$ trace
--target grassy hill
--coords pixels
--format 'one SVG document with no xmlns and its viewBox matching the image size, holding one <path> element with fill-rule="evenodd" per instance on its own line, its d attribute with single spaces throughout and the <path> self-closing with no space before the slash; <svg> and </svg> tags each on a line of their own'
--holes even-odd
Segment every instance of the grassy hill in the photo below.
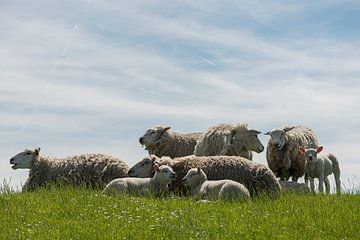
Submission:
<svg viewBox="0 0 360 240">
<path fill-rule="evenodd" d="M 360 195 L 356 194 L 330 195 L 283 195 L 279 200 L 256 199 L 251 204 L 235 202 L 204 202 L 181 198 L 156 199 L 149 197 L 131 197 L 126 195 L 114 197 L 103 196 L 101 192 L 69 187 L 43 189 L 30 193 L 13 193 L 0 195 L 0 239 L 240 239 L 359 239 L 360 225 Z"/>
</svg>

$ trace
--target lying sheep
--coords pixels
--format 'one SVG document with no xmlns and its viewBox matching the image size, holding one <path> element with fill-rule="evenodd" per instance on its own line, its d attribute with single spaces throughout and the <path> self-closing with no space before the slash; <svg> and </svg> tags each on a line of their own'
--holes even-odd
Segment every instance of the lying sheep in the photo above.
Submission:
<svg viewBox="0 0 360 240">
<path fill-rule="evenodd" d="M 190 169 L 182 180 L 185 186 L 190 187 L 193 198 L 198 196 L 203 199 L 207 198 L 211 199 L 234 200 L 236 199 L 250 201 L 250 194 L 247 188 L 241 183 L 230 180 L 213 180 L 211 181 L 207 180 L 207 177 L 203 170 L 199 167 Z"/>
<path fill-rule="evenodd" d="M 113 180 L 109 183 L 107 185 L 103 191 L 103 193 L 108 195 L 112 194 L 127 193 L 131 194 L 142 195 L 148 192 L 153 193 L 157 196 L 163 195 L 167 195 L 169 193 L 168 189 L 168 185 L 176 176 L 175 172 L 168 166 L 164 165 L 159 167 L 158 165 L 154 165 L 155 175 L 151 178 L 118 178 Z"/>
<path fill-rule="evenodd" d="M 199 140 L 195 147 L 194 156 L 209 156 L 220 155 L 239 156 L 252 160 L 252 155 L 251 150 L 259 153 L 263 151 L 264 147 L 258 138 L 259 131 L 255 130 L 249 130 L 246 124 L 219 124 L 209 128 L 202 136 Z"/>
<path fill-rule="evenodd" d="M 29 175 L 22 189 L 24 191 L 28 191 L 33 190 L 46 184 L 52 182 L 64 184 L 81 185 L 94 188 L 99 187 L 103 188 L 105 185 L 113 179 L 127 176 L 128 167 L 122 160 L 108 155 L 98 154 L 88 154 L 69 157 L 62 159 L 57 159 L 39 155 L 40 147 L 33 150 L 26 149 L 25 151 L 19 153 L 10 159 L 10 164 L 13 164 L 12 169 L 29 169 Z"/>
<path fill-rule="evenodd" d="M 161 157 L 162 156 L 168 156 L 172 158 L 185 156 L 193 154 L 195 146 L 202 133 L 193 133 L 183 134 L 171 131 L 169 127 L 160 126 L 156 126 L 147 130 L 143 136 L 139 138 L 140 144 L 145 146 L 146 150 L 151 154 Z"/>
<path fill-rule="evenodd" d="M 159 158 L 153 155 L 145 158 L 129 169 L 129 176 L 134 177 L 150 177 L 154 175 L 153 167 L 155 164 L 164 165 L 169 165 L 174 170 L 178 177 L 170 184 L 170 190 L 177 192 L 183 192 L 184 188 L 181 180 L 186 174 L 189 168 L 201 167 L 206 174 L 209 180 L 215 180 L 228 179 L 242 183 L 248 188 L 251 196 L 255 196 L 264 194 L 274 198 L 280 196 L 281 188 L 275 176 L 270 169 L 263 165 L 238 156 L 204 156 L 200 157 L 194 156 L 189 156 L 172 159 L 168 157 Z"/>
<path fill-rule="evenodd" d="M 324 149 L 320 146 L 315 149 L 311 148 L 306 149 L 303 147 L 299 148 L 300 153 L 304 155 L 306 160 L 305 167 L 305 184 L 308 185 L 308 178 L 310 178 L 310 186 L 311 192 L 314 192 L 314 178 L 319 178 L 319 192 L 323 193 L 324 189 L 323 188 L 323 184 L 325 181 L 325 188 L 328 195 L 330 192 L 330 185 L 329 181 L 327 177 L 333 173 L 335 178 L 336 187 L 336 191 L 339 195 L 341 191 L 340 172 L 339 164 L 335 156 L 331 154 L 329 154 L 326 156 L 322 154 L 318 154 Z"/>
<path fill-rule="evenodd" d="M 310 191 L 310 190 L 307 184 L 303 183 L 299 183 L 291 181 L 279 181 L 280 185 L 281 185 L 281 189 L 283 193 L 287 192 L 298 193 L 309 193 Z"/>
<path fill-rule="evenodd" d="M 303 156 L 299 153 L 298 147 L 303 146 L 307 148 L 315 148 L 318 144 L 318 139 L 316 135 L 310 129 L 300 126 L 293 127 L 285 127 L 282 129 L 274 129 L 264 134 L 271 137 L 268 142 L 266 155 L 269 168 L 274 172 L 276 176 L 280 178 L 280 180 L 288 180 L 291 176 L 293 181 L 297 182 L 298 178 L 304 175 L 305 160 Z"/>
</svg>

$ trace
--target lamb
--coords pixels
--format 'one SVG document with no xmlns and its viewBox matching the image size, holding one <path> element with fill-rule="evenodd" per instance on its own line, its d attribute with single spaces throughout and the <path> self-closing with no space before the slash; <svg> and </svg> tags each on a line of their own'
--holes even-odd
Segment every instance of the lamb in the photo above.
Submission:
<svg viewBox="0 0 360 240">
<path fill-rule="evenodd" d="M 215 126 L 209 128 L 202 136 L 198 141 L 195 147 L 194 156 L 213 156 L 218 155 L 239 156 L 252 160 L 252 155 L 251 150 L 259 153 L 263 151 L 264 147 L 258 138 L 258 134 L 260 134 L 260 131 L 254 130 L 249 130 L 247 124 L 238 123 L 240 124 L 219 124 Z"/>
<path fill-rule="evenodd" d="M 215 180 L 211 181 L 207 180 L 207 177 L 203 170 L 199 167 L 190 169 L 182 180 L 185 186 L 190 187 L 193 197 L 199 196 L 203 199 L 208 198 L 212 199 L 233 200 L 241 200 L 250 201 L 250 194 L 247 188 L 241 183 L 230 180 Z"/>
<path fill-rule="evenodd" d="M 264 195 L 275 198 L 279 196 L 281 192 L 280 186 L 275 176 L 270 169 L 263 165 L 238 156 L 204 156 L 200 157 L 194 156 L 189 156 L 172 159 L 168 157 L 164 157 L 160 158 L 152 155 L 145 158 L 130 168 L 128 174 L 132 177 L 150 177 L 154 175 L 153 165 L 157 164 L 162 165 L 170 165 L 177 175 L 176 179 L 170 183 L 170 190 L 180 193 L 184 192 L 184 187 L 181 180 L 186 174 L 189 168 L 201 167 L 206 174 L 209 180 L 214 180 L 229 179 L 244 184 L 248 189 L 252 197 Z"/>
<path fill-rule="evenodd" d="M 306 160 L 305 167 L 305 184 L 308 185 L 308 178 L 310 178 L 310 186 L 311 192 L 315 193 L 314 188 L 314 178 L 319 178 L 319 192 L 323 193 L 324 190 L 323 187 L 325 181 L 325 187 L 327 195 L 330 193 L 330 185 L 329 181 L 327 177 L 333 173 L 335 178 L 336 187 L 336 191 L 339 195 L 341 192 L 340 171 L 339 164 L 337 159 L 334 155 L 330 154 L 326 156 L 319 153 L 323 150 L 323 146 L 320 146 L 315 149 L 311 148 L 305 149 L 302 145 L 299 149 L 300 153 L 304 155 Z"/>
<path fill-rule="evenodd" d="M 318 139 L 314 132 L 306 127 L 300 126 L 286 127 L 286 126 L 282 129 L 274 129 L 264 134 L 271 137 L 268 142 L 266 155 L 267 161 L 269 167 L 275 174 L 281 180 L 287 180 L 292 176 L 292 181 L 297 182 L 299 177 L 302 177 L 304 174 L 305 160 L 298 150 L 301 145 L 307 148 L 315 148 L 318 144 Z"/>
<path fill-rule="evenodd" d="M 303 183 L 299 183 L 291 181 L 279 181 L 279 182 L 281 186 L 282 193 L 288 192 L 297 193 L 309 193 L 310 191 L 310 190 L 307 184 Z"/>
<path fill-rule="evenodd" d="M 88 154 L 73 156 L 62 159 L 57 159 L 45 156 L 40 156 L 40 148 L 32 150 L 27 149 L 19 153 L 10 159 L 10 163 L 13 169 L 29 169 L 29 175 L 22 189 L 24 191 L 31 191 L 43 186 L 50 182 L 61 184 L 78 185 L 94 188 L 100 187 L 103 188 L 107 183 L 116 178 L 127 176 L 128 166 L 121 160 L 112 156 L 101 154 Z"/>
<path fill-rule="evenodd" d="M 151 178 L 118 178 L 113 180 L 109 183 L 107 185 L 103 191 L 103 194 L 109 195 L 112 194 L 127 193 L 131 194 L 142 195 L 148 192 L 153 193 L 157 196 L 169 194 L 168 185 L 176 176 L 175 172 L 168 166 L 164 165 L 159 167 L 158 165 L 154 165 L 155 175 Z"/>
<path fill-rule="evenodd" d="M 160 126 L 156 126 L 147 130 L 143 136 L 139 138 L 140 145 L 144 145 L 149 154 L 152 154 L 160 157 L 164 156 L 168 156 L 172 158 L 185 156 L 193 154 L 195 146 L 202 133 L 197 132 L 195 133 L 191 133 L 183 134 L 170 131 L 171 127 Z"/>
</svg>

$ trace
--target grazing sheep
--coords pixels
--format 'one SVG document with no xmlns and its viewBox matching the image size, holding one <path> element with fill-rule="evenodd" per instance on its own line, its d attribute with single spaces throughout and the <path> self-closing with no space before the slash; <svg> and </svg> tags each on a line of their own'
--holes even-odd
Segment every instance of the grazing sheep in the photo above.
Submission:
<svg viewBox="0 0 360 240">
<path fill-rule="evenodd" d="M 329 181 L 327 177 L 333 173 L 335 178 L 336 187 L 336 191 L 339 195 L 341 191 L 340 172 L 339 164 L 335 156 L 331 154 L 326 155 L 320 154 L 324 147 L 320 146 L 315 149 L 311 148 L 306 149 L 303 147 L 299 148 L 300 153 L 304 155 L 306 160 L 305 167 L 305 184 L 308 185 L 308 178 L 310 178 L 310 186 L 311 192 L 314 192 L 314 178 L 319 178 L 319 192 L 323 193 L 324 189 L 323 188 L 323 184 L 325 181 L 325 188 L 328 195 L 330 192 L 330 185 Z"/>
<path fill-rule="evenodd" d="M 299 147 L 303 146 L 307 148 L 315 148 L 318 144 L 318 140 L 316 135 L 310 129 L 300 126 L 295 126 L 291 127 L 285 127 L 282 129 L 274 129 L 264 134 L 271 137 L 268 142 L 266 155 L 269 168 L 274 172 L 276 176 L 280 178 L 280 180 L 288 180 L 291 176 L 293 181 L 297 182 L 298 178 L 304 175 L 305 160 L 303 156 L 299 153 Z"/>
<path fill-rule="evenodd" d="M 198 141 L 195 147 L 194 156 L 213 156 L 218 155 L 239 156 L 252 160 L 252 155 L 251 150 L 259 153 L 263 151 L 264 147 L 258 138 L 259 131 L 255 130 L 249 130 L 246 124 L 219 124 L 209 128 L 202 136 Z"/>
<path fill-rule="evenodd" d="M 310 191 L 310 190 L 307 184 L 303 183 L 299 183 L 291 181 L 279 181 L 280 185 L 281 185 L 281 189 L 283 193 L 287 192 L 298 193 L 309 193 Z"/>
<path fill-rule="evenodd" d="M 208 198 L 213 199 L 234 200 L 236 199 L 250 201 L 250 194 L 247 188 L 241 183 L 230 180 L 213 180 L 211 181 L 207 180 L 207 177 L 203 170 L 199 167 L 190 169 L 182 180 L 185 186 L 190 187 L 193 198 L 194 197 L 198 196 L 203 199 Z"/>
<path fill-rule="evenodd" d="M 159 158 L 153 155 L 145 158 L 129 169 L 129 176 L 136 177 L 150 177 L 154 175 L 153 166 L 154 164 L 165 165 L 170 165 L 177 175 L 176 179 L 170 183 L 170 190 L 177 192 L 184 192 L 184 187 L 181 180 L 186 174 L 189 168 L 201 167 L 206 174 L 209 180 L 215 180 L 228 179 L 242 183 L 248 188 L 251 196 L 255 196 L 263 194 L 274 198 L 279 196 L 281 192 L 280 186 L 275 176 L 270 169 L 263 165 L 238 156 L 204 156 L 200 157 L 194 156 L 189 156 L 172 159 L 168 157 Z"/>
<path fill-rule="evenodd" d="M 158 196 L 162 194 L 166 195 L 169 193 L 168 189 L 168 185 L 176 176 L 175 172 L 168 166 L 164 165 L 159 167 L 158 165 L 154 165 L 155 175 L 151 178 L 118 178 L 113 180 L 109 183 L 107 185 L 103 191 L 103 194 L 108 194 L 106 195 L 112 194 L 127 193 L 131 194 L 142 195 L 148 192 L 153 193 Z"/>
<path fill-rule="evenodd" d="M 128 166 L 121 160 L 112 156 L 100 154 L 87 154 L 68 157 L 64 159 L 57 159 L 39 155 L 40 147 L 33 150 L 26 149 L 25 151 L 19 153 L 10 159 L 10 164 L 13 164 L 12 169 L 29 169 L 29 175 L 22 189 L 24 191 L 30 191 L 42 186 L 50 182 L 65 184 L 80 185 L 94 188 L 99 187 L 103 188 L 105 185 L 113 179 L 127 176 Z"/>
<path fill-rule="evenodd" d="M 193 155 L 195 146 L 202 133 L 191 133 L 183 134 L 171 131 L 169 127 L 160 126 L 156 126 L 147 130 L 143 136 L 139 138 L 140 144 L 145 146 L 145 148 L 149 153 L 160 157 L 164 156 L 168 156 L 172 158 L 176 157 L 180 157 L 189 155 Z"/>
</svg>

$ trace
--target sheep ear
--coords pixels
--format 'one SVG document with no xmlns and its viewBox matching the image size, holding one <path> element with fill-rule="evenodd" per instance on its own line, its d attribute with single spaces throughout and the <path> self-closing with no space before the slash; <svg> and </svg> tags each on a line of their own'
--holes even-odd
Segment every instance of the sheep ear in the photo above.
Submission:
<svg viewBox="0 0 360 240">
<path fill-rule="evenodd" d="M 301 152 L 304 156 L 305 154 L 305 148 L 301 146 L 299 148 L 300 154 Z"/>
<path fill-rule="evenodd" d="M 201 168 L 199 167 L 197 167 L 197 172 L 200 173 L 201 172 Z"/>
<path fill-rule="evenodd" d="M 295 128 L 295 126 L 291 126 L 291 127 L 285 125 L 283 128 L 284 132 L 287 132 Z"/>
<path fill-rule="evenodd" d="M 36 155 L 39 155 L 39 153 L 41 149 L 42 148 L 36 148 L 34 152 L 35 152 Z"/>
<path fill-rule="evenodd" d="M 257 135 L 261 133 L 262 132 L 254 129 L 251 129 L 247 131 L 251 134 L 253 134 Z"/>
<path fill-rule="evenodd" d="M 163 130 L 164 132 L 170 129 L 172 128 L 169 126 L 166 127 L 165 126 Z"/>
<path fill-rule="evenodd" d="M 265 133 L 263 134 L 265 135 L 271 135 L 270 131 L 269 131 Z"/>
<path fill-rule="evenodd" d="M 316 148 L 316 152 L 319 153 L 323 150 L 323 146 L 320 146 Z"/>
</svg>

